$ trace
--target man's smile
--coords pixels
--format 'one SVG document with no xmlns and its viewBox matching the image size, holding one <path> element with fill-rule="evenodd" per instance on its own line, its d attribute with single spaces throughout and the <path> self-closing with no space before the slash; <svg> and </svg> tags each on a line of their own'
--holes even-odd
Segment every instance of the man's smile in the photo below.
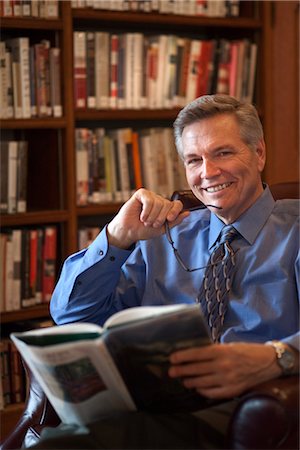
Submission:
<svg viewBox="0 0 300 450">
<path fill-rule="evenodd" d="M 229 182 L 227 183 L 225 183 L 214 186 L 209 187 L 205 188 L 201 188 L 204 190 L 209 193 L 213 193 L 218 192 L 228 187 L 233 183 Z"/>
</svg>

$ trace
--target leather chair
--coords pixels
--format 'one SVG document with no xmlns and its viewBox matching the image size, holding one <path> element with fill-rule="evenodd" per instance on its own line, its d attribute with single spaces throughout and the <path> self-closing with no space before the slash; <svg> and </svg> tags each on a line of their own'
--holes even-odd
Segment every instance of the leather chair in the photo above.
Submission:
<svg viewBox="0 0 300 450">
<path fill-rule="evenodd" d="M 299 377 L 295 376 L 275 379 L 256 386 L 240 397 L 238 404 L 232 415 L 226 439 L 227 448 L 232 450 L 237 449 L 282 449 L 299 450 Z M 29 391 L 23 413 L 13 431 L 1 445 L 1 450 L 18 449 L 31 446 L 38 442 L 42 429 L 47 426 L 56 427 L 60 421 L 38 382 L 29 369 L 25 367 L 28 379 Z M 183 203 L 185 209 L 194 209 L 205 207 L 190 191 L 175 192 L 173 198 L 179 198 Z M 282 187 L 272 186 L 271 190 L 275 198 L 279 188 L 281 198 L 299 198 L 299 183 L 288 183 L 288 193 L 283 194 Z"/>
</svg>

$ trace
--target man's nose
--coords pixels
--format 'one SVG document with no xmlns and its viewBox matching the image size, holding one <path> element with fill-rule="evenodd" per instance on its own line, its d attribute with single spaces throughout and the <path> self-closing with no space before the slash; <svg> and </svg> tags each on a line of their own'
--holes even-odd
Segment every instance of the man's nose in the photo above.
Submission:
<svg viewBox="0 0 300 450">
<path fill-rule="evenodd" d="M 201 169 L 201 177 L 204 178 L 211 178 L 216 176 L 220 174 L 220 169 L 218 165 L 213 161 L 209 159 L 203 159 Z"/>
</svg>

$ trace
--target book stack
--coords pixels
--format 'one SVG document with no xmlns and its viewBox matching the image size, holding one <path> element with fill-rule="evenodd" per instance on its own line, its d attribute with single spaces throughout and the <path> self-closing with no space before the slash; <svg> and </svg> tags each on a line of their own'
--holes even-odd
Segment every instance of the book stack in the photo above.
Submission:
<svg viewBox="0 0 300 450">
<path fill-rule="evenodd" d="M 29 37 L 20 37 L 0 41 L 0 119 L 15 118 L 48 117 L 62 117 L 61 86 L 61 73 L 60 48 L 56 47 L 52 47 L 49 40 L 43 40 L 30 46 Z"/>
<path fill-rule="evenodd" d="M 1 145 L 0 161 L 1 167 L 1 176 L 0 207 L 0 212 L 6 214 L 23 213 L 27 211 L 27 179 L 28 145 L 28 141 L 3 141 Z"/>
<path fill-rule="evenodd" d="M 52 226 L 47 226 L 42 228 L 19 229 L 9 230 L 0 234 L 0 264 L 1 268 L 0 279 L 0 312 L 17 310 L 42 303 L 49 303 L 56 279 L 57 229 Z"/>
<path fill-rule="evenodd" d="M 59 4 L 58 0 L 1 0 L 0 5 L 0 17 L 30 17 L 48 19 L 57 19 L 59 16 Z"/>
<path fill-rule="evenodd" d="M 130 128 L 123 128 L 114 130 L 77 128 L 75 132 L 76 142 L 77 205 L 82 206 L 89 204 L 98 204 L 110 202 L 122 202 L 127 200 L 137 188 L 143 187 L 156 192 L 166 197 L 170 197 L 174 190 L 187 188 L 183 165 L 176 151 L 171 128 L 154 127 L 138 130 L 134 130 Z"/>
<path fill-rule="evenodd" d="M 145 35 L 141 33 L 118 33 L 83 31 L 74 31 L 74 85 L 75 105 L 77 109 L 115 109 L 156 109 L 181 107 L 201 95 L 213 93 L 230 94 L 241 100 L 252 101 L 253 97 L 257 55 L 257 45 L 246 39 L 237 40 L 215 39 L 195 39 L 174 35 Z"/>
<path fill-rule="evenodd" d="M 90 8 L 103 10 L 139 12 L 167 14 L 192 15 L 214 17 L 235 17 L 239 15 L 239 0 L 72 0 L 72 8 Z"/>
</svg>

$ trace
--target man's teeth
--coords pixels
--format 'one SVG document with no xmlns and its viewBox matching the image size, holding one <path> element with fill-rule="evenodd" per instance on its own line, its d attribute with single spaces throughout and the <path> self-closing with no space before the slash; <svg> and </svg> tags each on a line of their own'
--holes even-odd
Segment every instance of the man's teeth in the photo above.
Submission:
<svg viewBox="0 0 300 450">
<path fill-rule="evenodd" d="M 231 184 L 229 183 L 225 183 L 217 186 L 212 187 L 208 187 L 206 190 L 207 192 L 212 193 L 219 191 L 229 186 Z"/>
</svg>

